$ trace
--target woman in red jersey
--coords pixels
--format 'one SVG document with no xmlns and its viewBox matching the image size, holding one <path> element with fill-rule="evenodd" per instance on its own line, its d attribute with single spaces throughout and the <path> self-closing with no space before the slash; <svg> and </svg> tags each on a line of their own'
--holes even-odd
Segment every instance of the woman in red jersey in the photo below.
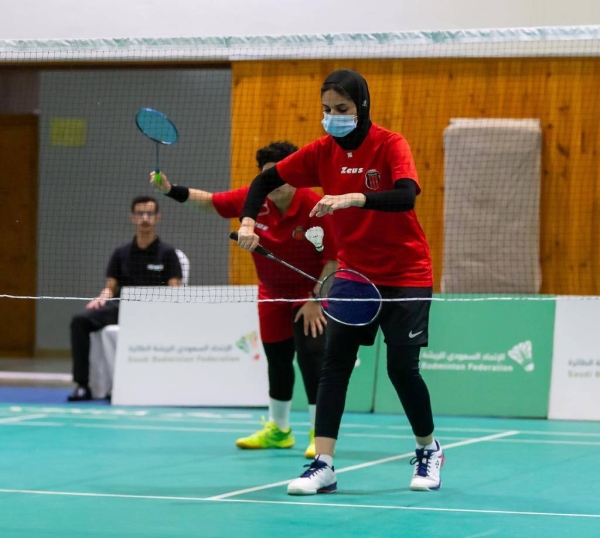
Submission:
<svg viewBox="0 0 600 538">
<path fill-rule="evenodd" d="M 413 475 L 410 486 L 414 490 L 436 490 L 441 486 L 440 469 L 443 463 L 442 449 L 433 436 L 434 425 L 428 389 L 419 372 L 420 347 L 427 345 L 429 313 L 433 281 L 429 247 L 414 210 L 415 199 L 421 188 L 409 145 L 402 135 L 390 131 L 371 122 L 369 90 L 365 79 L 353 70 L 340 70 L 328 75 L 320 91 L 324 115 L 322 123 L 328 134 L 307 145 L 255 178 L 250 188 L 242 214 L 238 245 L 252 251 L 259 242 L 255 232 L 255 219 L 266 195 L 284 183 L 299 187 L 322 186 L 325 195 L 310 212 L 311 216 L 331 215 L 338 246 L 338 267 L 359 270 L 378 287 L 384 299 L 400 299 L 396 301 L 384 301 L 382 312 L 375 322 L 363 328 L 349 327 L 330 320 L 324 361 L 317 398 L 316 439 L 316 458 L 306 472 L 288 485 L 288 494 L 304 495 L 336 491 L 337 485 L 333 464 L 334 449 L 344 408 L 347 387 L 359 345 L 372 345 L 378 328 L 382 328 L 387 348 L 387 370 L 416 437 L 417 444 Z"/>
<path fill-rule="evenodd" d="M 246 449 L 290 448 L 296 443 L 289 424 L 294 381 L 293 360 L 295 353 L 303 379 L 308 400 L 311 425 L 309 443 L 304 455 L 312 460 L 315 456 L 314 425 L 317 392 L 325 339 L 324 333 L 326 322 L 318 302 L 311 300 L 314 284 L 306 278 L 280 266 L 266 257 L 252 254 L 259 281 L 259 300 L 258 307 L 261 338 L 267 359 L 269 384 L 269 419 L 260 430 L 249 436 L 237 439 L 236 446 Z M 331 216 L 324 220 L 308 214 L 321 197 L 309 189 L 297 189 L 289 185 L 282 185 L 263 200 L 256 219 L 262 245 L 279 257 L 300 268 L 320 280 L 336 269 L 337 249 L 331 229 Z M 213 193 L 171 184 L 163 173 L 160 185 L 154 185 L 169 197 L 203 211 L 215 211 L 223 218 L 236 218 L 240 216 L 250 187 L 244 187 L 224 192 Z M 288 142 L 274 142 L 257 151 L 256 158 L 259 169 L 264 171 L 274 167 L 276 163 L 296 151 L 297 147 Z M 319 252 L 303 235 L 313 226 L 323 227 L 323 248 Z M 154 184 L 154 172 L 149 180 Z"/>
</svg>

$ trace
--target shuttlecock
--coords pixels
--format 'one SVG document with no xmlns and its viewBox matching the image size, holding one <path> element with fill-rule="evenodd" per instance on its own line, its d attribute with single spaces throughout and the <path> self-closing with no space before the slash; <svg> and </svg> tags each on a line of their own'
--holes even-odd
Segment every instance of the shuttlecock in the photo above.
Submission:
<svg viewBox="0 0 600 538">
<path fill-rule="evenodd" d="M 321 252 L 323 249 L 323 242 L 324 232 L 322 228 L 318 226 L 310 228 L 306 231 L 305 235 L 306 239 L 312 243 L 315 247 L 317 251 Z"/>
</svg>

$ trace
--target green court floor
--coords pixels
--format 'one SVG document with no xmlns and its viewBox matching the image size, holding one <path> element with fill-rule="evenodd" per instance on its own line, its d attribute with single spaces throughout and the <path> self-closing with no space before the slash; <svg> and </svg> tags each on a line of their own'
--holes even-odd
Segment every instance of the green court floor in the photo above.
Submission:
<svg viewBox="0 0 600 538">
<path fill-rule="evenodd" d="M 226 409 L 148 409 L 82 406 L 0 406 L 0 537 L 245 537 L 346 536 L 417 537 L 600 537 L 600 423 L 470 418 L 437 418 L 437 435 L 447 453 L 440 492 L 420 493 L 408 491 L 414 442 L 404 416 L 361 414 L 345 414 L 335 462 L 338 473 L 338 494 L 309 497 L 287 497 L 284 483 L 301 473 L 308 429 L 306 413 L 293 413 L 293 426 L 298 445 L 289 451 L 242 451 L 233 446 L 236 438 L 257 428 L 261 411 Z"/>
</svg>

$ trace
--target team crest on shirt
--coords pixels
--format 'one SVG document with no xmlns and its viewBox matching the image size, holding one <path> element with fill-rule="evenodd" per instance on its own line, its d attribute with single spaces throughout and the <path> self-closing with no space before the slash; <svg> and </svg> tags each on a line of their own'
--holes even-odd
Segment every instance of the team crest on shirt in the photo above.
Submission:
<svg viewBox="0 0 600 538">
<path fill-rule="evenodd" d="M 369 169 L 365 175 L 365 183 L 368 188 L 372 190 L 378 190 L 380 186 L 380 174 L 377 170 L 373 169 Z"/>
<path fill-rule="evenodd" d="M 298 240 L 302 240 L 304 237 L 304 230 L 301 226 L 298 226 L 292 231 L 292 235 L 293 239 Z"/>
</svg>

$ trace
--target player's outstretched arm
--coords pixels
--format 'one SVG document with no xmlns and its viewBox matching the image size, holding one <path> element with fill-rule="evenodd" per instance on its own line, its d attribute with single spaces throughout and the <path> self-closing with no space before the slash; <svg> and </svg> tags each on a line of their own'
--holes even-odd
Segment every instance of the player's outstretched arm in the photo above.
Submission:
<svg viewBox="0 0 600 538">
<path fill-rule="evenodd" d="M 277 166 L 263 170 L 252 182 L 246 198 L 240 219 L 241 224 L 238 233 L 238 244 L 242 249 L 251 251 L 255 249 L 259 242 L 258 235 L 254 233 L 256 219 L 263 204 L 268 194 L 285 183 L 280 177 L 277 171 Z"/>
<path fill-rule="evenodd" d="M 349 194 L 337 195 L 326 195 L 314 206 L 309 215 L 311 217 L 315 216 L 322 217 L 328 214 L 333 214 L 335 210 L 345 209 L 351 207 L 363 207 L 365 203 L 366 199 L 365 195 L 361 193 L 347 193 Z"/>
<path fill-rule="evenodd" d="M 168 179 L 165 173 L 161 171 L 161 181 L 159 185 L 154 182 L 155 171 L 150 173 L 150 182 L 154 187 L 156 189 L 164 194 L 168 195 L 174 188 L 178 190 L 183 194 L 183 190 L 187 190 L 187 196 L 185 200 L 181 200 L 177 197 L 174 198 L 178 201 L 184 201 L 188 205 L 202 211 L 216 211 L 212 200 L 213 193 L 197 189 L 189 189 L 189 188 L 171 184 Z"/>
</svg>

